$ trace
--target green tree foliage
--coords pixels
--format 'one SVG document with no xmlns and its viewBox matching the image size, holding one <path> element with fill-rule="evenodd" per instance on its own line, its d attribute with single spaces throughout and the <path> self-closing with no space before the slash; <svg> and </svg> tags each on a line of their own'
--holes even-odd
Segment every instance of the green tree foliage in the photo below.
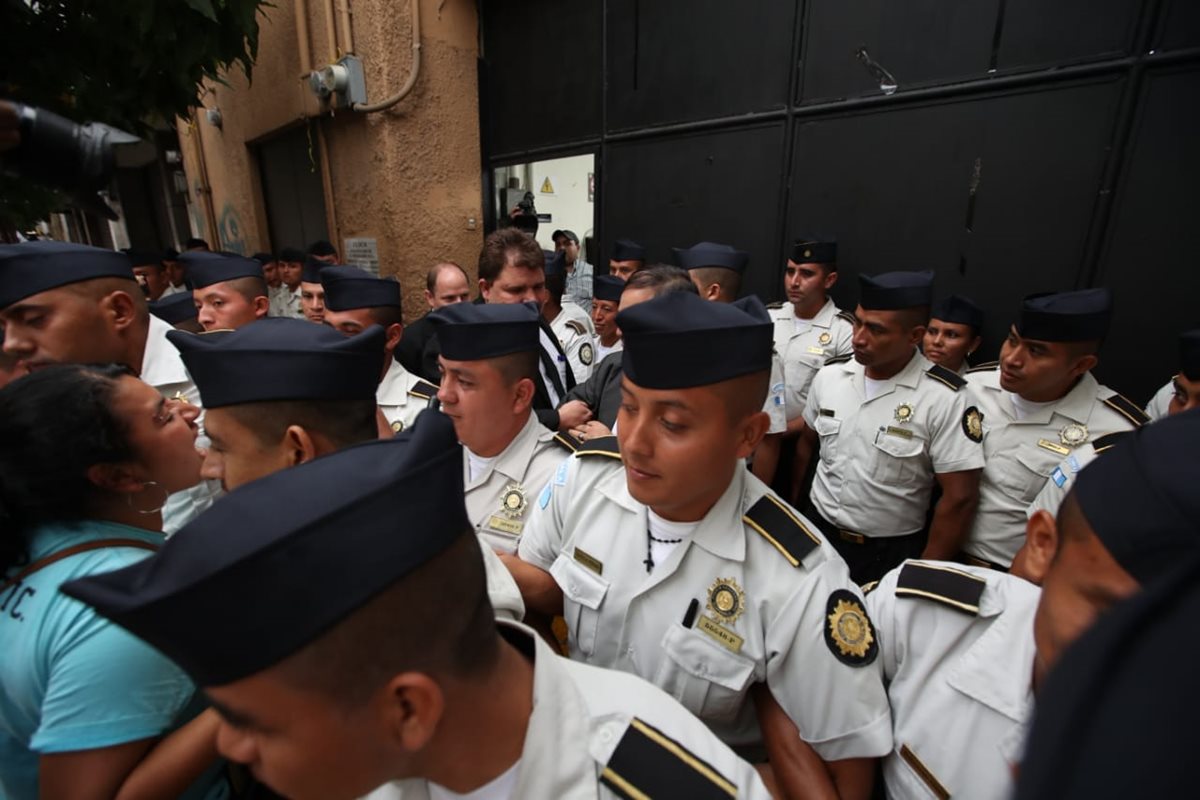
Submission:
<svg viewBox="0 0 1200 800">
<path fill-rule="evenodd" d="M 156 122 L 169 122 L 198 104 L 199 83 L 206 78 L 220 81 L 221 71 L 239 67 L 249 76 L 257 51 L 259 32 L 258 10 L 269 5 L 263 0 L 0 0 L 0 97 L 42 107 L 79 122 L 100 121 L 140 135 Z M 0 217 L 21 224 L 53 210 L 54 204 L 45 192 L 30 190 L 9 179 L 0 184 Z"/>
</svg>

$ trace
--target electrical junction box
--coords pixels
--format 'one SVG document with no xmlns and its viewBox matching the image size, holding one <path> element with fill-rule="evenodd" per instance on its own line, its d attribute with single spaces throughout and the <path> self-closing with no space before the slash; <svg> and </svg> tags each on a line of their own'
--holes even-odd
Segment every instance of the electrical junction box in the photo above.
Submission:
<svg viewBox="0 0 1200 800">
<path fill-rule="evenodd" d="M 354 104 L 367 102 L 364 72 L 361 60 L 355 56 L 349 54 L 337 62 L 310 73 L 309 82 L 311 90 L 323 101 L 332 98 L 336 107 L 347 107 Z"/>
</svg>

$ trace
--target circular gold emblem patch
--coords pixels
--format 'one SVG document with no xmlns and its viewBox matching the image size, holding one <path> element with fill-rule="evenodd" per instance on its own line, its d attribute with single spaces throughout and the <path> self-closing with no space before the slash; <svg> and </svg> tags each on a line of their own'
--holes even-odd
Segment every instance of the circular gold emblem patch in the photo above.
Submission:
<svg viewBox="0 0 1200 800">
<path fill-rule="evenodd" d="M 741 616 L 745 609 L 745 593 L 733 578 L 718 578 L 710 588 L 707 603 L 707 609 L 720 621 L 732 624 Z"/>
<path fill-rule="evenodd" d="M 902 403 L 894 410 L 894 419 L 900 423 L 906 423 L 911 420 L 913 413 L 913 408 L 911 404 L 907 403 Z"/>
<path fill-rule="evenodd" d="M 404 428 L 404 423 L 399 420 L 392 422 L 390 426 L 392 431 L 395 433 L 401 432 Z"/>
<path fill-rule="evenodd" d="M 878 648 L 870 620 L 858 597 L 847 590 L 841 589 L 832 592 L 827 605 L 825 640 L 832 654 L 844 663 L 854 666 L 870 664 L 877 656 Z"/>
<path fill-rule="evenodd" d="M 592 345 L 586 342 L 580 346 L 579 355 L 581 363 L 587 366 L 591 365 L 594 359 L 594 351 Z"/>
<path fill-rule="evenodd" d="M 975 406 L 971 406 L 964 413 L 962 423 L 962 427 L 965 434 L 969 439 L 977 443 L 982 441 L 983 437 L 983 415 Z"/>
<path fill-rule="evenodd" d="M 832 339 L 830 332 L 822 332 L 818 338 L 819 344 L 826 345 L 830 343 Z"/>
<path fill-rule="evenodd" d="M 1086 442 L 1088 437 L 1088 431 L 1085 425 L 1077 423 L 1071 423 L 1064 427 L 1060 432 L 1060 441 L 1065 445 L 1072 447 L 1078 446 Z"/>
<path fill-rule="evenodd" d="M 519 519 L 523 514 L 527 506 L 527 500 L 523 489 L 520 485 L 514 484 L 510 484 L 503 492 L 501 498 L 501 512 L 507 517 L 511 519 Z"/>
</svg>

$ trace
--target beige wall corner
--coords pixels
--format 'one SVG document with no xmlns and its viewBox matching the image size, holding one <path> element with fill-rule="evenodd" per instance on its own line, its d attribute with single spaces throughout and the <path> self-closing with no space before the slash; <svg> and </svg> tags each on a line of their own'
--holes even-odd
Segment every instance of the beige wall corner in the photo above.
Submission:
<svg viewBox="0 0 1200 800">
<path fill-rule="evenodd" d="M 296 9 L 305 7 L 312 68 L 317 69 L 331 62 L 325 0 L 278 1 L 266 10 L 252 83 L 237 71 L 224 76 L 228 85 L 211 85 L 203 100 L 206 109 L 220 109 L 221 128 L 210 125 L 202 108 L 193 120 L 179 123 L 194 228 L 207 238 L 215 230 L 214 246 L 246 253 L 308 243 L 272 240 L 257 154 L 258 146 L 302 125 L 315 153 L 319 148 L 318 124 L 328 147 L 328 181 L 323 177 L 331 239 L 343 251 L 346 238 L 366 237 L 377 240 L 381 275 L 398 275 L 404 290 L 406 319 L 414 319 L 425 311 L 421 292 L 426 269 L 439 259 L 457 260 L 473 275 L 482 233 L 477 72 L 477 21 L 475 5 L 469 0 L 420 0 L 421 69 L 411 94 L 386 111 L 366 115 L 345 109 L 322 113 L 301 72 L 304 59 L 297 30 Z M 412 22 L 408 3 L 401 0 L 334 0 L 334 19 L 343 19 L 344 4 L 349 2 L 354 52 L 364 63 L 368 102 L 377 102 L 395 93 L 408 77 L 412 61 Z M 348 37 L 338 29 L 336 56 L 341 56 Z M 205 194 L 211 188 L 212 221 Z"/>
</svg>

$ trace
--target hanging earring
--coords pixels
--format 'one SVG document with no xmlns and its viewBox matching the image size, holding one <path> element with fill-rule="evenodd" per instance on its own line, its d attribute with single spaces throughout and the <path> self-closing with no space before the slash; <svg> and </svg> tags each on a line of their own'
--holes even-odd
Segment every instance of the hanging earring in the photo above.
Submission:
<svg viewBox="0 0 1200 800">
<path fill-rule="evenodd" d="M 158 487 L 163 493 L 163 498 L 157 507 L 146 510 L 135 507 L 133 502 L 134 494 L 127 495 L 127 502 L 131 509 L 136 510 L 138 514 L 149 515 L 161 512 L 165 505 L 169 496 L 169 492 L 157 482 L 153 481 L 148 481 L 144 484 L 143 491 L 150 487 Z M 138 495 L 142 494 L 139 491 Z"/>
</svg>

